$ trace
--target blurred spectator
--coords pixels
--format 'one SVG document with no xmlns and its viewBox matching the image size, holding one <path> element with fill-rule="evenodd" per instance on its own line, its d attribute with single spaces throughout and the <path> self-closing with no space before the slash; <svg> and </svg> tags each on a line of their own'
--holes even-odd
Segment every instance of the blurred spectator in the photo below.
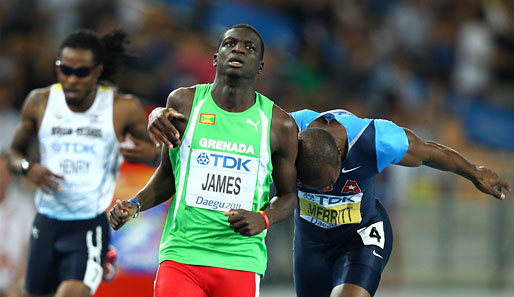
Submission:
<svg viewBox="0 0 514 297">
<path fill-rule="evenodd" d="M 0 233 L 2 237 L 0 241 L 0 296 L 13 297 L 22 297 L 28 249 L 29 237 L 32 222 L 30 218 L 32 218 L 35 212 L 34 206 L 31 199 L 29 198 L 31 194 L 21 189 L 26 187 L 26 185 L 22 187 L 17 179 L 11 176 L 6 166 L 6 157 L 0 154 Z"/>
<path fill-rule="evenodd" d="M 11 140 L 20 118 L 18 110 L 14 109 L 13 105 L 14 93 L 11 87 L 7 82 L 0 80 L 0 121 L 2 128 L 2 133 L 0 133 L 0 152 L 4 152 L 8 150 Z"/>
<path fill-rule="evenodd" d="M 425 53 L 428 39 L 426 38 L 429 34 L 432 23 L 432 14 L 430 11 L 429 1 L 419 0 L 406 0 L 404 1 L 397 1 L 397 3 L 392 9 L 388 17 L 388 23 L 391 27 L 394 35 L 394 39 L 397 44 L 397 49 L 404 50 L 410 55 L 421 56 Z"/>
<path fill-rule="evenodd" d="M 480 4 L 473 1 L 469 5 L 460 7 L 462 15 L 463 21 L 459 28 L 458 32 L 456 48 L 457 52 L 457 58 L 454 75 L 456 91 L 460 95 L 466 97 L 474 97 L 482 95 L 490 83 L 494 49 L 494 39 L 493 32 L 485 20 L 484 12 Z"/>
<path fill-rule="evenodd" d="M 473 0 L 461 1 L 439 0 L 322 0 L 318 1 L 300 0 L 156 0 L 152 1 L 92 0 L 1 0 L 0 5 L 0 121 L 1 129 L 0 150 L 8 147 L 24 99 L 30 90 L 51 84 L 55 79 L 54 64 L 58 39 L 81 26 L 103 33 L 120 26 L 130 34 L 133 52 L 124 62 L 124 69 L 118 84 L 120 91 L 136 94 L 146 104 L 163 105 L 169 92 L 179 86 L 211 81 L 215 70 L 210 64 L 218 33 L 229 24 L 249 22 L 262 32 L 267 45 L 265 57 L 264 75 L 258 78 L 259 89 L 288 111 L 308 108 L 320 111 L 336 108 L 345 108 L 362 117 L 379 117 L 393 120 L 402 125 L 412 127 L 424 137 L 447 143 L 463 151 L 476 149 L 477 140 L 469 136 L 476 134 L 509 141 L 507 132 L 488 129 L 472 132 L 473 128 L 465 119 L 474 119 L 466 108 L 477 98 L 487 105 L 499 105 L 509 118 L 514 111 L 514 0 Z M 390 197 L 399 197 L 399 201 L 392 201 L 395 208 L 402 209 L 403 201 L 396 193 L 406 195 L 403 172 L 392 172 L 384 176 L 384 187 L 391 191 Z M 497 150 L 491 142 L 481 141 L 484 154 L 497 157 Z M 458 133 L 450 133 L 445 122 L 459 127 Z M 440 185 L 436 176 L 430 179 L 436 188 Z M 504 118 L 489 114 L 490 121 Z M 455 145 L 456 138 L 461 140 L 463 147 Z M 495 127 L 505 125 L 501 120 Z"/>
</svg>

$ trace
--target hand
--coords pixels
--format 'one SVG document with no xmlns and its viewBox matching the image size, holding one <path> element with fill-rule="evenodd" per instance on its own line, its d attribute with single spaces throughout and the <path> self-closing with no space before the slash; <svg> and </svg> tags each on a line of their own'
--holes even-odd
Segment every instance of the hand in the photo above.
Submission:
<svg viewBox="0 0 514 297">
<path fill-rule="evenodd" d="M 477 169 L 479 174 L 475 181 L 473 182 L 476 187 L 482 192 L 493 196 L 498 199 L 503 200 L 505 199 L 505 195 L 502 191 L 502 189 L 507 189 L 505 190 L 512 191 L 511 187 L 504 181 L 493 171 L 480 165 Z"/>
<path fill-rule="evenodd" d="M 125 161 L 129 163 L 144 163 L 149 165 L 153 165 L 159 156 L 159 154 L 156 150 L 154 146 L 146 141 L 133 138 L 130 134 L 127 134 L 126 140 L 122 144 L 120 147 L 120 151 L 123 156 Z"/>
<path fill-rule="evenodd" d="M 171 150 L 176 144 L 176 146 L 180 145 L 180 135 L 178 131 L 172 123 L 173 119 L 183 119 L 184 115 L 171 108 L 156 107 L 150 114 L 148 120 L 147 130 L 151 139 L 158 148 L 163 144 L 167 145 Z"/>
<path fill-rule="evenodd" d="M 138 208 L 136 204 L 127 200 L 123 201 L 119 200 L 116 200 L 116 203 L 110 211 L 109 210 L 108 220 L 111 226 L 114 230 L 118 230 L 126 223 L 131 220 L 136 213 Z"/>
<path fill-rule="evenodd" d="M 62 188 L 61 181 L 64 181 L 64 177 L 53 173 L 49 170 L 38 163 L 33 163 L 28 172 L 27 173 L 27 178 L 35 184 L 43 191 L 48 194 L 51 194 L 51 191 L 59 192 Z"/>
<path fill-rule="evenodd" d="M 253 236 L 258 234 L 262 232 L 266 227 L 266 223 L 263 216 L 259 213 L 245 210 L 241 209 L 236 209 L 224 213 L 225 216 L 229 216 L 228 220 L 232 229 L 236 232 L 244 236 Z"/>
</svg>

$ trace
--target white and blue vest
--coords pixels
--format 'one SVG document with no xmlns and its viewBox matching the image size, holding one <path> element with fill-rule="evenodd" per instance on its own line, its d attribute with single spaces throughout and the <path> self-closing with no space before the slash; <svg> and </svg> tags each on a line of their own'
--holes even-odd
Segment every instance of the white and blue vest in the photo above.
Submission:
<svg viewBox="0 0 514 297">
<path fill-rule="evenodd" d="M 75 112 L 69 109 L 61 84 L 53 84 L 51 88 L 47 105 L 38 134 L 41 164 L 55 174 L 64 176 L 65 181 L 60 181 L 62 186 L 61 191 L 48 194 L 39 189 L 36 193 L 36 204 L 38 212 L 51 218 L 61 220 L 81 220 L 93 218 L 105 211 L 110 206 L 114 193 L 115 185 L 122 159 L 119 149 L 119 143 L 116 137 L 113 121 L 113 88 L 98 85 L 95 99 L 90 108 L 83 112 Z"/>
</svg>

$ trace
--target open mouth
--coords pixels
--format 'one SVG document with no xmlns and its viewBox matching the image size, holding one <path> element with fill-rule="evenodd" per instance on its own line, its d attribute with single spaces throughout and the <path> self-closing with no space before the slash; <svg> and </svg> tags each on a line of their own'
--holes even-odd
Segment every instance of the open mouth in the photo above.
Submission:
<svg viewBox="0 0 514 297">
<path fill-rule="evenodd" d="M 229 58 L 228 65 L 232 67 L 238 68 L 242 67 L 244 63 L 243 63 L 242 59 L 236 58 L 231 58 L 230 60 Z"/>
</svg>

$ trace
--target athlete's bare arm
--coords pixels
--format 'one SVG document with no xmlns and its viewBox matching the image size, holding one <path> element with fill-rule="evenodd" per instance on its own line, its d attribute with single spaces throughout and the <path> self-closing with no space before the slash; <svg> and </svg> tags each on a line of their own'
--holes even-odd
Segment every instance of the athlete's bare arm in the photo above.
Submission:
<svg viewBox="0 0 514 297">
<path fill-rule="evenodd" d="M 141 207 L 140 211 L 147 210 L 168 200 L 175 194 L 175 184 L 167 148 L 163 147 L 161 150 L 161 161 L 153 175 L 143 189 L 142 189 L 132 198 L 138 200 Z M 118 199 L 109 213 L 108 219 L 111 226 L 114 230 L 118 230 L 125 224 L 133 218 L 137 211 L 137 204 L 126 200 L 122 201 Z"/>
<path fill-rule="evenodd" d="M 271 141 L 273 169 L 273 177 L 275 185 L 277 191 L 276 196 L 265 211 L 268 215 L 271 224 L 282 220 L 293 214 L 297 201 L 297 193 L 296 180 L 297 176 L 295 163 L 298 151 L 298 140 L 297 125 L 290 115 L 275 105 L 273 112 L 273 118 L 271 126 Z"/>
<path fill-rule="evenodd" d="M 139 191 L 134 198 L 141 204 L 141 211 L 149 209 L 164 202 L 172 197 L 175 193 L 175 182 L 169 156 L 169 150 L 167 146 L 162 146 L 161 151 L 161 159 L 160 164 L 151 178 L 142 190 Z M 167 107 L 172 107 L 177 109 L 187 115 L 186 119 L 180 120 L 175 123 L 181 134 L 184 132 L 188 119 L 194 96 L 194 88 L 182 88 L 174 91 L 168 96 Z M 117 230 L 130 220 L 131 220 L 137 211 L 137 204 L 127 200 L 123 201 L 117 200 L 116 203 L 109 213 L 109 221 L 113 229 Z"/>
<path fill-rule="evenodd" d="M 22 174 L 23 172 L 21 164 L 27 157 L 29 147 L 32 141 L 36 138 L 49 96 L 49 88 L 33 90 L 27 97 L 23 106 L 21 115 L 21 119 L 15 132 L 8 155 L 8 166 L 11 171 L 16 174 Z M 60 184 L 59 180 L 63 180 L 63 177 L 52 172 L 38 163 L 32 163 L 27 173 L 27 178 L 33 182 L 45 192 L 50 194 L 50 190 L 58 191 L 60 188 Z"/>
<path fill-rule="evenodd" d="M 292 118 L 284 111 L 275 105 L 273 109 L 273 116 L 271 126 L 271 144 L 273 171 L 272 174 L 277 192 L 275 196 L 264 210 L 269 220 L 270 225 L 285 219 L 293 214 L 297 201 L 296 176 L 296 169 L 295 165 L 298 149 L 298 140 L 296 124 Z M 229 220 L 231 228 L 242 235 L 247 236 L 252 236 L 260 233 L 265 229 L 266 223 L 261 214 L 238 209 L 227 212 L 226 215 L 230 215 Z"/>
<path fill-rule="evenodd" d="M 114 124 L 117 136 L 120 141 L 127 141 L 132 145 L 123 145 L 120 150 L 125 160 L 130 163 L 144 163 L 150 165 L 155 165 L 159 158 L 159 154 L 153 146 L 146 130 L 146 114 L 144 109 L 139 100 L 135 96 L 115 93 L 114 98 Z"/>
<path fill-rule="evenodd" d="M 486 167 L 474 165 L 459 153 L 451 148 L 432 141 L 425 141 L 421 139 L 409 129 L 404 128 L 408 138 L 409 143 L 409 147 L 407 152 L 398 165 L 413 167 L 424 165 L 444 171 L 450 171 L 468 179 L 481 191 L 502 200 L 506 197 L 502 192 L 502 188 L 511 191 L 511 187 L 494 172 Z"/>
<path fill-rule="evenodd" d="M 159 147 L 162 145 L 167 145 L 170 149 L 176 146 L 180 145 L 180 134 L 172 123 L 173 119 L 183 119 L 184 115 L 171 108 L 157 107 L 150 114 L 148 119 L 148 123 L 147 130 L 152 140 L 157 147 Z"/>
</svg>

